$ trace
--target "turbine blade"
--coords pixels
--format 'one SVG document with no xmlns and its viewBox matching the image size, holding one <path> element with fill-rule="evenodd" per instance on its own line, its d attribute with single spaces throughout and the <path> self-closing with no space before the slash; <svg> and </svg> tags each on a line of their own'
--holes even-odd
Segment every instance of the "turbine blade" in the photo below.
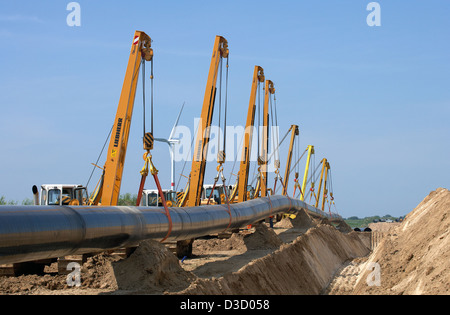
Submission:
<svg viewBox="0 0 450 315">
<path fill-rule="evenodd" d="M 169 137 L 168 140 L 171 140 L 173 136 L 175 133 L 176 128 L 178 125 L 179 120 L 181 116 L 185 103 L 186 102 L 184 102 L 181 109 L 179 114 L 173 127 Z"/>
</svg>

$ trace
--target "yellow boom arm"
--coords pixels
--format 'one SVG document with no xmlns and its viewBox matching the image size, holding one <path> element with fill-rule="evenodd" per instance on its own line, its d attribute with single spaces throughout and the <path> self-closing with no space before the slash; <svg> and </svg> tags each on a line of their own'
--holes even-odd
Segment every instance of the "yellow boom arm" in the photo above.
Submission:
<svg viewBox="0 0 450 315">
<path fill-rule="evenodd" d="M 261 197 L 267 197 L 267 182 L 268 184 L 267 177 L 268 156 L 269 136 L 269 102 L 270 94 L 274 94 L 275 90 L 273 82 L 269 80 L 266 80 L 265 87 L 265 94 L 263 116 L 263 128 L 261 145 L 261 149 L 260 164 L 261 170 L 260 175 Z"/>
<path fill-rule="evenodd" d="M 264 82 L 265 79 L 264 74 L 264 70 L 259 66 L 255 66 L 254 71 L 252 84 L 249 104 L 247 117 L 244 137 L 244 141 L 241 161 L 240 164 L 240 169 L 238 175 L 238 202 L 243 202 L 247 200 L 247 192 L 248 178 L 250 166 L 251 147 L 252 145 L 254 123 L 255 117 L 257 92 L 258 88 L 258 84 Z"/>
<path fill-rule="evenodd" d="M 290 145 L 288 153 L 288 157 L 287 160 L 285 173 L 283 187 L 283 193 L 281 193 L 285 196 L 287 195 L 287 191 L 288 183 L 290 172 L 292 158 L 292 154 L 294 146 L 295 137 L 299 135 L 299 130 L 297 125 L 292 125 L 291 128 L 291 136 Z"/>
<path fill-rule="evenodd" d="M 153 57 L 153 51 L 151 48 L 151 38 L 143 32 L 136 31 L 131 46 L 131 50 L 121 94 L 110 141 L 105 164 L 102 184 L 95 199 L 94 204 L 97 204 L 101 198 L 101 204 L 105 206 L 113 206 L 117 205 L 119 196 L 124 165 L 132 116 L 136 91 L 142 58 L 149 62 Z"/>
<path fill-rule="evenodd" d="M 219 65 L 221 58 L 228 58 L 229 53 L 227 40 L 220 36 L 216 36 L 211 61 L 204 99 L 202 109 L 196 141 L 194 143 L 194 152 L 189 183 L 187 206 L 199 206 L 201 202 L 201 195 L 204 179 L 208 147 L 210 136 L 210 128 L 212 121 L 214 106 Z"/>
</svg>

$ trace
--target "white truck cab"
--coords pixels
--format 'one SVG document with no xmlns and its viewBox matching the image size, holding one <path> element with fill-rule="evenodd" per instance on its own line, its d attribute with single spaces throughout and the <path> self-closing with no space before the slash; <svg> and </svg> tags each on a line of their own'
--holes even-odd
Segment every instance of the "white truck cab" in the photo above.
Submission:
<svg viewBox="0 0 450 315">
<path fill-rule="evenodd" d="M 203 188 L 201 198 L 202 205 L 207 203 L 210 196 L 211 196 L 210 200 L 210 204 L 224 204 L 226 203 L 226 199 L 225 192 L 225 190 L 229 199 L 230 195 L 230 190 L 228 186 L 224 186 L 223 184 L 216 184 L 213 192 L 213 185 L 204 185 Z"/>
<path fill-rule="evenodd" d="M 86 187 L 81 185 L 67 184 L 46 184 L 41 186 L 41 192 L 40 196 L 39 205 L 86 205 L 89 200 L 87 191 Z"/>
<path fill-rule="evenodd" d="M 154 189 L 156 190 L 143 190 L 143 194 L 140 205 L 142 206 L 149 207 L 159 207 L 163 206 L 161 198 L 160 198 L 158 190 Z M 177 195 L 175 191 L 171 190 L 163 190 L 164 197 L 166 201 L 168 207 L 176 206 L 177 202 Z"/>
</svg>

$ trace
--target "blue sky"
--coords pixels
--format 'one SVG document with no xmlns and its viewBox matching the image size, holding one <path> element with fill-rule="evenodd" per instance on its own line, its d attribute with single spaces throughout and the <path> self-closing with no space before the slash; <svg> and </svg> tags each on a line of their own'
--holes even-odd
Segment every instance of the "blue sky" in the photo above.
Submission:
<svg viewBox="0 0 450 315">
<path fill-rule="evenodd" d="M 1 115 L 0 196 L 19 201 L 31 197 L 31 186 L 47 183 L 86 183 L 114 119 L 121 90 L 132 38 L 135 30 L 145 31 L 152 38 L 155 55 L 155 137 L 168 137 L 182 103 L 186 103 L 180 123 L 194 131 L 194 118 L 200 115 L 214 38 L 220 34 L 229 41 L 230 59 L 228 98 L 229 106 L 228 125 L 244 125 L 254 64 L 263 66 L 267 78 L 275 82 L 280 134 L 284 134 L 292 123 L 300 126 L 300 148 L 312 144 L 316 149 L 316 164 L 325 156 L 331 164 L 335 199 L 338 212 L 345 217 L 388 214 L 401 215 L 408 213 L 431 191 L 439 187 L 448 188 L 450 169 L 449 128 L 450 106 L 450 55 L 449 30 L 450 2 L 443 0 L 417 1 L 378 1 L 381 7 L 381 27 L 369 27 L 366 22 L 368 0 L 316 1 L 78 1 L 81 7 L 81 27 L 69 27 L 66 23 L 68 1 L 2 1 L 0 5 L 0 101 Z M 142 165 L 142 90 L 138 88 L 121 192 L 137 193 Z M 158 144 L 153 153 L 162 184 L 168 188 L 170 184 L 169 152 L 165 144 Z M 212 182 L 215 175 L 215 163 L 209 163 L 206 182 Z M 100 174 L 96 173 L 90 185 L 91 191 Z M 232 166 L 231 162 L 226 165 L 227 179 Z M 181 161 L 177 166 L 177 179 L 183 165 Z M 149 177 L 147 188 L 153 188 Z M 281 155 L 282 169 L 285 158 Z"/>
</svg>

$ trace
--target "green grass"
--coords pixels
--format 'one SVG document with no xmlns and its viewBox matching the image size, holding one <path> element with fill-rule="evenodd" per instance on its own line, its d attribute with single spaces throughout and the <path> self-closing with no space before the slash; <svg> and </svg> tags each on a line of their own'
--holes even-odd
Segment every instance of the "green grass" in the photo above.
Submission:
<svg viewBox="0 0 450 315">
<path fill-rule="evenodd" d="M 374 222 L 374 220 L 379 220 L 377 221 L 381 220 L 379 219 L 396 221 L 396 220 L 400 219 L 396 217 L 392 217 L 391 215 L 386 215 L 382 217 L 378 216 L 373 216 L 362 218 L 354 217 L 350 217 L 346 219 L 344 219 L 347 224 L 352 228 L 360 227 L 367 227 L 369 224 Z"/>
</svg>

